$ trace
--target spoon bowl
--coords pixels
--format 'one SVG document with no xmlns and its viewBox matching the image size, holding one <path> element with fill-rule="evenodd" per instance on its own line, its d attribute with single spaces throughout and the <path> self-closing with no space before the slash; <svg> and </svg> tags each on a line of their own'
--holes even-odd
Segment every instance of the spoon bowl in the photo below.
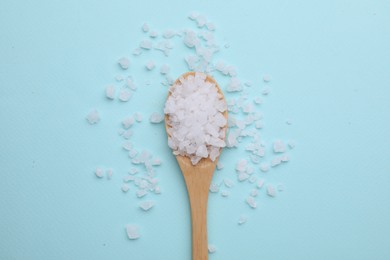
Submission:
<svg viewBox="0 0 390 260">
<path fill-rule="evenodd" d="M 192 164 L 190 158 L 186 156 L 177 155 L 176 158 L 183 175 L 187 189 L 190 203 L 192 228 L 192 260 L 208 260 L 207 225 L 207 206 L 209 190 L 213 174 L 219 158 L 218 156 L 213 162 L 210 158 L 203 158 L 195 165 Z M 216 81 L 211 76 L 207 75 L 205 80 L 214 84 L 222 98 L 224 100 L 224 96 Z M 180 78 L 186 78 L 190 76 L 195 76 L 195 72 L 187 72 L 177 79 L 174 83 L 174 85 L 180 85 Z M 165 114 L 165 125 L 168 136 L 169 136 L 169 116 Z M 228 119 L 228 113 L 226 109 L 223 114 L 226 119 Z M 222 130 L 226 132 L 227 123 Z M 168 98 L 171 94 L 169 91 Z"/>
</svg>

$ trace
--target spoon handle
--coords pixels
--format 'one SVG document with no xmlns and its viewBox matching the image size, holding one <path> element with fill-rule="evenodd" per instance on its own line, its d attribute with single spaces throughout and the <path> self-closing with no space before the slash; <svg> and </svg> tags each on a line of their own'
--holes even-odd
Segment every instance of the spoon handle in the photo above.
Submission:
<svg viewBox="0 0 390 260">
<path fill-rule="evenodd" d="M 209 189 L 212 177 L 213 171 L 202 171 L 193 169 L 193 171 L 187 171 L 184 175 L 185 180 L 187 187 L 191 210 L 192 230 L 192 260 L 207 260 L 208 258 L 207 226 L 207 208 Z"/>
</svg>

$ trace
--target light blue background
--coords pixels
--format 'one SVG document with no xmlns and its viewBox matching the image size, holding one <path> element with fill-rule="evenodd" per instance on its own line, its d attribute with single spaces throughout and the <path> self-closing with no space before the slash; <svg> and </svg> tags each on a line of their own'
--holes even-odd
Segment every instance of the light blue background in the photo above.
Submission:
<svg viewBox="0 0 390 260">
<path fill-rule="evenodd" d="M 272 183 L 284 183 L 286 190 L 273 199 L 260 192 L 258 209 L 252 211 L 243 202 L 251 186 L 244 184 L 235 186 L 229 199 L 211 193 L 209 204 L 209 241 L 217 246 L 217 251 L 210 259 L 238 260 L 275 259 L 390 259 L 389 235 L 390 231 L 390 121 L 390 2 L 382 0 L 330 1 L 161 1 L 17 1 L 1 0 L 0 8 L 0 259 L 190 259 L 190 219 L 184 182 L 166 144 L 163 125 L 150 127 L 146 119 L 138 128 L 132 141 L 138 146 L 153 151 L 164 159 L 164 164 L 157 173 L 164 193 L 159 197 L 155 196 L 156 207 L 146 214 L 137 208 L 138 200 L 131 194 L 123 194 L 120 189 L 122 177 L 131 165 L 120 147 L 122 140 L 117 134 L 121 119 L 136 111 L 143 111 L 144 117 L 163 106 L 166 89 L 159 83 L 161 79 L 154 71 L 151 87 L 140 87 L 130 103 L 108 102 L 104 97 L 104 88 L 119 71 L 115 62 L 121 56 L 129 54 L 142 38 L 141 26 L 145 20 L 156 29 L 195 27 L 186 17 L 193 9 L 203 13 L 217 25 L 217 37 L 221 43 L 228 42 L 231 47 L 219 56 L 236 65 L 240 77 L 255 82 L 252 92 L 259 91 L 263 73 L 272 74 L 271 93 L 262 106 L 265 126 L 261 133 L 268 142 L 277 138 L 297 140 L 297 147 L 291 153 L 291 162 L 271 171 L 265 178 Z M 234 160 L 245 155 L 243 151 L 227 151 L 221 156 L 227 168 L 215 174 L 234 178 Z M 128 241 L 124 229 L 127 222 L 140 225 L 142 236 L 138 241 Z M 95 166 L 112 167 L 115 172 L 112 181 L 96 179 L 93 174 Z M 101 112 L 102 121 L 96 126 L 89 126 L 83 117 L 95 106 Z M 146 73 L 139 64 L 147 60 L 147 56 L 134 63 L 130 73 L 142 83 Z M 170 62 L 173 77 L 180 75 L 185 68 L 183 62 L 178 59 Z M 248 222 L 242 226 L 235 224 L 241 212 L 248 216 Z M 292 118 L 293 126 L 285 125 L 286 118 Z M 160 55 L 159 64 L 166 59 Z"/>
</svg>

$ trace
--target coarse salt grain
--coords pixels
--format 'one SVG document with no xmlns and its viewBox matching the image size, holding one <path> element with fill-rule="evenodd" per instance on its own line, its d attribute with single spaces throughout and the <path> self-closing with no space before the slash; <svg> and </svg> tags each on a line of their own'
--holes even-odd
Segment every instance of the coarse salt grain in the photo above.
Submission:
<svg viewBox="0 0 390 260">
<path fill-rule="evenodd" d="M 107 175 L 107 179 L 111 179 L 113 175 L 113 170 L 111 169 L 107 169 L 106 173 Z"/>
<path fill-rule="evenodd" d="M 145 66 L 149 71 L 154 69 L 155 65 L 155 62 L 153 61 L 148 61 Z"/>
<path fill-rule="evenodd" d="M 127 225 L 126 226 L 126 231 L 127 235 L 130 240 L 134 240 L 140 238 L 140 234 L 138 226 L 134 225 L 129 225 L 131 224 Z"/>
<path fill-rule="evenodd" d="M 247 217 L 245 215 L 241 215 L 239 218 L 237 223 L 240 225 L 241 225 L 247 222 Z"/>
<path fill-rule="evenodd" d="M 124 70 L 127 70 L 129 66 L 130 62 L 128 58 L 124 57 L 123 57 L 119 59 L 118 62 L 119 66 Z"/>
<path fill-rule="evenodd" d="M 146 23 L 144 23 L 142 27 L 142 31 L 146 33 L 147 32 L 149 31 L 149 25 Z"/>
<path fill-rule="evenodd" d="M 96 177 L 101 178 L 103 177 L 104 171 L 104 170 L 100 168 L 96 168 L 95 173 Z"/>
<path fill-rule="evenodd" d="M 105 92 L 107 98 L 113 100 L 115 97 L 115 86 L 111 85 L 110 85 L 106 87 Z"/>
<path fill-rule="evenodd" d="M 281 153 L 285 152 L 286 148 L 286 147 L 283 141 L 279 140 L 276 140 L 273 144 L 273 149 L 275 153 Z"/>
<path fill-rule="evenodd" d="M 170 94 L 166 102 L 164 112 L 168 117 L 168 144 L 176 155 L 184 155 L 190 158 L 193 165 L 197 164 L 202 158 L 209 158 L 213 161 L 219 156 L 220 148 L 225 147 L 224 134 L 227 121 L 222 112 L 226 110 L 218 105 L 224 98 L 219 94 L 215 84 L 207 81 L 206 74 L 197 72 L 194 76 L 190 75 L 185 78 L 180 78 L 179 83 L 173 85 L 170 89 Z"/>
<path fill-rule="evenodd" d="M 164 116 L 157 112 L 155 112 L 151 114 L 149 120 L 152 123 L 156 123 L 154 124 L 160 123 L 164 120 Z"/>
<path fill-rule="evenodd" d="M 276 195 L 276 190 L 274 186 L 270 184 L 268 185 L 267 186 L 267 195 L 271 197 L 275 197 Z"/>
<path fill-rule="evenodd" d="M 212 254 L 216 252 L 216 248 L 215 245 L 209 244 L 208 247 L 208 251 L 211 255 Z"/>
<path fill-rule="evenodd" d="M 121 188 L 121 189 L 123 192 L 127 192 L 129 190 L 129 186 L 127 184 L 123 184 Z"/>
<path fill-rule="evenodd" d="M 132 94 L 129 90 L 125 89 L 122 89 L 119 94 L 119 100 L 123 102 L 127 102 L 131 98 Z"/>
<path fill-rule="evenodd" d="M 170 69 L 168 65 L 167 64 L 163 64 L 160 68 L 160 73 L 164 75 L 169 73 Z"/>
<path fill-rule="evenodd" d="M 253 209 L 255 209 L 257 206 L 257 204 L 255 200 L 252 196 L 250 196 L 246 199 L 246 203 Z"/>
<path fill-rule="evenodd" d="M 86 119 L 89 123 L 90 124 L 95 124 L 99 122 L 100 121 L 100 117 L 98 111 L 96 109 L 92 110 L 87 116 Z"/>
<path fill-rule="evenodd" d="M 147 211 L 148 211 L 155 205 L 154 201 L 153 201 L 147 200 L 149 201 L 144 201 L 139 204 L 139 206 L 142 210 Z"/>
</svg>

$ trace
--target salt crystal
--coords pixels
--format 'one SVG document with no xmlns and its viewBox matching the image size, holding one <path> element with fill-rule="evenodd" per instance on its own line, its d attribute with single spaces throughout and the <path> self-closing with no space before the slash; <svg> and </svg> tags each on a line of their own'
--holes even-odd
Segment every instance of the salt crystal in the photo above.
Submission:
<svg viewBox="0 0 390 260">
<path fill-rule="evenodd" d="M 149 71 L 153 69 L 154 69 L 155 65 L 154 61 L 151 60 L 147 62 L 145 66 Z"/>
<path fill-rule="evenodd" d="M 134 121 L 135 121 L 133 116 L 129 116 L 131 117 L 128 117 L 123 120 L 122 119 L 122 124 L 125 129 L 127 129 L 131 127 L 134 123 Z"/>
<path fill-rule="evenodd" d="M 246 170 L 246 173 L 250 175 L 251 174 L 253 174 L 254 170 L 254 168 L 250 166 L 247 166 L 245 172 Z"/>
<path fill-rule="evenodd" d="M 257 186 L 255 186 L 259 189 L 261 189 L 262 188 L 264 184 L 264 180 L 260 180 L 257 182 Z"/>
<path fill-rule="evenodd" d="M 162 164 L 162 163 L 161 159 L 155 158 L 157 159 L 153 159 L 151 163 L 151 165 L 156 166 L 158 166 Z"/>
<path fill-rule="evenodd" d="M 252 208 L 255 209 L 257 206 L 257 204 L 255 200 L 252 196 L 250 196 L 246 199 L 246 203 Z"/>
<path fill-rule="evenodd" d="M 275 197 L 276 195 L 276 191 L 274 186 L 270 184 L 268 185 L 267 186 L 267 195 L 271 197 Z"/>
<path fill-rule="evenodd" d="M 264 75 L 263 77 L 263 81 L 265 82 L 269 82 L 271 79 L 272 78 L 268 75 Z"/>
<path fill-rule="evenodd" d="M 158 186 L 156 186 L 154 190 L 155 194 L 161 194 L 161 188 Z"/>
<path fill-rule="evenodd" d="M 142 27 L 142 31 L 146 33 L 147 32 L 149 31 L 149 25 L 146 23 L 144 23 Z"/>
<path fill-rule="evenodd" d="M 120 75 L 117 75 L 115 78 L 115 80 L 119 82 L 123 81 L 124 78 Z"/>
<path fill-rule="evenodd" d="M 111 169 L 109 169 L 106 171 L 107 175 L 107 179 L 111 179 L 113 174 L 113 170 Z"/>
<path fill-rule="evenodd" d="M 124 70 L 127 70 L 129 66 L 130 62 L 128 58 L 124 57 L 123 57 L 119 59 L 118 62 L 119 66 Z"/>
<path fill-rule="evenodd" d="M 123 182 L 126 182 L 124 183 L 130 182 L 135 180 L 135 177 L 131 175 L 129 176 L 124 176 L 123 178 Z"/>
<path fill-rule="evenodd" d="M 280 191 L 284 191 L 285 189 L 284 185 L 282 184 L 278 184 L 277 186 L 277 190 Z"/>
<path fill-rule="evenodd" d="M 256 129 L 260 129 L 263 128 L 263 123 L 260 121 L 256 121 L 255 123 L 255 127 Z"/>
<path fill-rule="evenodd" d="M 223 163 L 219 161 L 217 164 L 217 166 L 216 166 L 218 170 L 221 170 L 223 167 L 224 169 L 224 167 Z"/>
<path fill-rule="evenodd" d="M 90 124 L 95 124 L 99 122 L 100 121 L 100 117 L 98 111 L 96 109 L 92 110 L 87 116 L 86 119 L 89 123 Z"/>
<path fill-rule="evenodd" d="M 207 22 L 206 24 L 206 28 L 211 31 L 214 31 L 216 28 L 214 24 L 210 22 Z"/>
<path fill-rule="evenodd" d="M 256 176 L 252 176 L 249 178 L 249 182 L 252 183 L 256 182 L 257 181 L 257 177 Z"/>
<path fill-rule="evenodd" d="M 133 50 L 132 54 L 135 56 L 140 56 L 138 55 L 142 54 L 142 49 L 141 48 L 137 48 Z"/>
<path fill-rule="evenodd" d="M 228 179 L 224 179 L 223 181 L 226 187 L 230 188 L 234 186 L 234 182 L 232 180 Z"/>
<path fill-rule="evenodd" d="M 216 247 L 214 245 L 210 244 L 208 246 L 208 251 L 211 255 L 212 254 L 216 252 Z"/>
<path fill-rule="evenodd" d="M 138 169 L 133 167 L 131 169 L 130 167 L 129 174 L 133 175 L 137 173 L 138 173 Z"/>
<path fill-rule="evenodd" d="M 285 154 L 280 157 L 280 158 L 282 162 L 288 162 L 290 159 L 288 155 L 286 154 Z"/>
<path fill-rule="evenodd" d="M 246 169 L 247 163 L 248 163 L 246 159 L 241 159 L 237 162 L 236 166 L 236 170 L 240 172 L 244 172 Z"/>
<path fill-rule="evenodd" d="M 231 78 L 226 90 L 228 91 L 226 92 L 237 92 L 242 91 L 242 86 L 238 78 L 234 77 Z"/>
<path fill-rule="evenodd" d="M 270 89 L 268 87 L 264 87 L 262 91 L 263 96 L 264 95 L 268 95 L 270 93 Z"/>
<path fill-rule="evenodd" d="M 169 39 L 175 36 L 177 34 L 172 30 L 166 30 L 165 32 L 164 30 L 163 36 L 164 38 Z"/>
<path fill-rule="evenodd" d="M 209 187 L 210 192 L 214 193 L 218 193 L 219 191 L 219 186 L 217 184 L 213 183 L 211 183 L 210 188 Z"/>
<path fill-rule="evenodd" d="M 149 119 L 151 123 L 160 123 L 164 120 L 164 116 L 157 112 L 155 112 L 151 114 Z"/>
<path fill-rule="evenodd" d="M 258 190 L 257 189 L 254 189 L 250 192 L 250 196 L 255 197 L 258 195 Z"/>
<path fill-rule="evenodd" d="M 239 217 L 238 224 L 241 225 L 247 222 L 247 217 L 244 215 L 242 215 Z"/>
<path fill-rule="evenodd" d="M 134 113 L 134 117 L 137 122 L 142 122 L 143 119 L 142 114 L 138 113 L 140 112 L 135 112 L 137 113 Z"/>
<path fill-rule="evenodd" d="M 164 75 L 169 73 L 170 69 L 168 65 L 167 64 L 163 64 L 160 68 L 160 73 Z"/>
<path fill-rule="evenodd" d="M 132 148 L 133 147 L 131 142 L 126 142 L 122 144 L 122 148 L 128 151 L 130 151 Z"/>
<path fill-rule="evenodd" d="M 138 153 L 135 149 L 131 149 L 131 151 L 130 149 L 128 154 L 130 158 L 134 158 Z"/>
<path fill-rule="evenodd" d="M 255 97 L 254 102 L 254 103 L 258 105 L 262 103 L 262 101 L 260 97 Z"/>
<path fill-rule="evenodd" d="M 281 164 L 282 161 L 280 157 L 276 157 L 272 159 L 271 162 L 271 167 L 274 167 L 280 164 Z"/>
<path fill-rule="evenodd" d="M 140 235 L 138 226 L 134 225 L 126 225 L 126 231 L 127 235 L 130 240 L 134 240 L 140 238 Z"/>
<path fill-rule="evenodd" d="M 191 12 L 191 13 L 188 17 L 189 19 L 194 20 L 200 15 L 196 12 Z"/>
<path fill-rule="evenodd" d="M 268 163 L 261 163 L 260 166 L 260 170 L 263 172 L 267 172 L 268 171 L 270 167 Z"/>
<path fill-rule="evenodd" d="M 140 48 L 148 50 L 152 49 L 153 45 L 153 43 L 151 41 L 147 40 L 143 40 L 142 42 L 141 40 L 140 47 Z"/>
<path fill-rule="evenodd" d="M 295 146 L 295 141 L 291 140 L 289 142 L 288 140 L 288 145 L 290 149 L 293 149 Z"/>
<path fill-rule="evenodd" d="M 206 19 L 204 16 L 200 15 L 195 18 L 195 19 L 197 23 L 197 25 L 200 29 L 201 28 L 206 25 L 207 20 Z"/>
<path fill-rule="evenodd" d="M 115 98 L 115 86 L 111 85 L 110 85 L 106 87 L 105 92 L 107 98 L 112 100 L 113 99 Z"/>
<path fill-rule="evenodd" d="M 129 90 L 123 89 L 122 89 L 119 94 L 119 100 L 123 102 L 127 102 L 131 98 L 132 94 Z"/>
<path fill-rule="evenodd" d="M 124 137 L 122 138 L 128 139 L 132 136 L 133 132 L 133 131 L 129 129 L 125 131 L 124 131 L 122 135 Z"/>
<path fill-rule="evenodd" d="M 239 172 L 238 175 L 238 180 L 241 182 L 246 180 L 250 177 L 249 176 L 248 174 L 243 172 Z"/>
<path fill-rule="evenodd" d="M 127 184 L 123 184 L 121 188 L 121 189 L 123 192 L 127 192 L 129 190 L 129 186 Z"/>
<path fill-rule="evenodd" d="M 142 210 L 147 211 L 151 209 L 154 205 L 154 201 L 153 201 L 147 200 L 149 201 L 144 201 L 139 204 L 139 206 Z"/>
<path fill-rule="evenodd" d="M 143 189 L 139 189 L 138 191 L 137 189 L 136 195 L 139 199 L 140 198 L 146 195 L 147 193 L 147 191 Z"/>
<path fill-rule="evenodd" d="M 273 144 L 273 149 L 275 153 L 281 153 L 285 152 L 286 148 L 286 147 L 283 141 L 279 140 L 276 140 Z"/>
<path fill-rule="evenodd" d="M 244 84 L 245 86 L 250 87 L 254 84 L 250 81 L 246 81 Z"/>
<path fill-rule="evenodd" d="M 100 168 L 96 168 L 95 173 L 95 174 L 98 178 L 102 178 L 103 176 L 104 170 Z"/>
<path fill-rule="evenodd" d="M 159 35 L 157 31 L 152 30 L 152 31 L 149 32 L 149 36 L 152 38 L 155 38 L 159 36 L 157 35 Z"/>
<path fill-rule="evenodd" d="M 230 192 L 225 190 L 224 190 L 222 191 L 221 192 L 221 196 L 225 197 L 229 196 Z"/>
</svg>

